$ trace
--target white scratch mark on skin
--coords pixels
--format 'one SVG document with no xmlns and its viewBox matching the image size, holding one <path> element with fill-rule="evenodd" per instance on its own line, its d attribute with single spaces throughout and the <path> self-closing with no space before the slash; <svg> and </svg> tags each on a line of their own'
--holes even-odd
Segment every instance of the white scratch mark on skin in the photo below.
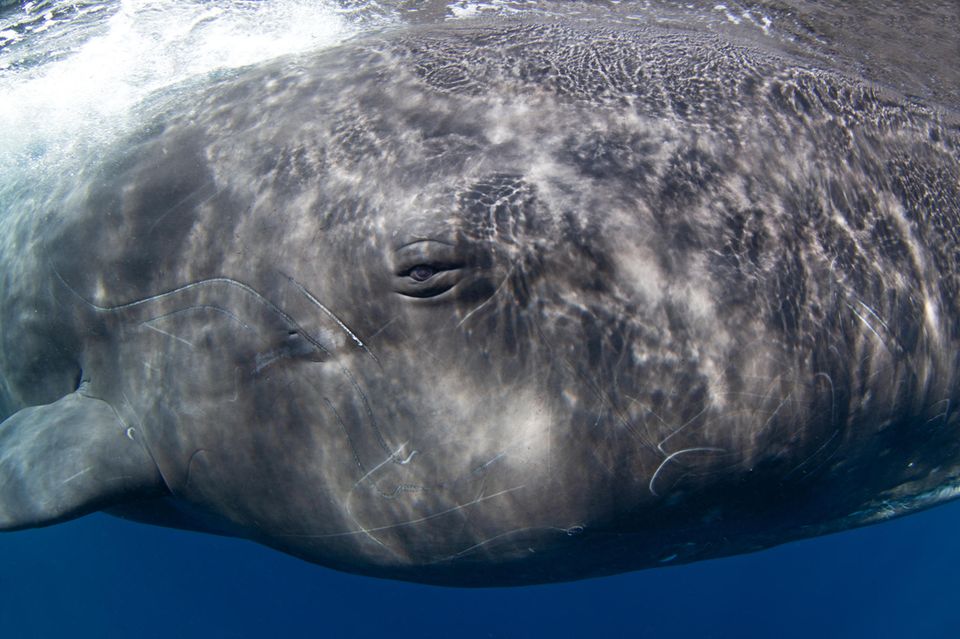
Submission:
<svg viewBox="0 0 960 639">
<path fill-rule="evenodd" d="M 372 534 L 371 529 L 366 528 L 358 519 L 352 511 L 352 509 L 348 507 L 347 512 L 350 518 L 359 528 L 359 530 L 352 534 L 362 534 L 371 541 L 378 545 L 391 554 L 396 557 L 400 555 L 396 551 L 388 546 L 382 541 Z M 292 535 L 291 536 L 297 537 L 301 535 Z M 313 537 L 310 535 L 306 535 L 306 537 Z"/>
<path fill-rule="evenodd" d="M 276 362 L 285 358 L 285 355 L 281 354 L 280 351 L 271 351 L 265 354 L 257 354 L 256 359 L 257 364 L 254 370 L 254 375 L 259 375 L 264 370 Z"/>
<path fill-rule="evenodd" d="M 147 438 L 143 436 L 139 443 L 153 462 L 159 474 L 164 485 L 171 495 L 175 495 L 169 484 L 163 474 L 149 445 Z M 148 432 L 143 426 L 143 422 L 134 405 L 130 400 L 125 391 L 121 389 L 120 394 L 129 409 L 142 433 Z M 126 429 L 127 436 L 132 440 L 131 433 L 136 431 L 132 426 Z M 118 412 L 114 409 L 119 421 L 125 425 L 126 421 L 121 418 Z"/>
<path fill-rule="evenodd" d="M 524 449 L 539 442 L 540 438 L 535 435 L 533 436 L 520 436 L 506 443 L 501 451 L 485 462 L 464 473 L 454 476 L 451 483 L 456 483 L 466 478 L 474 477 L 485 472 L 487 468 L 499 461 L 508 457 L 511 451 L 518 449 Z"/>
<path fill-rule="evenodd" d="M 353 489 L 355 489 L 380 469 L 389 463 L 394 461 L 402 465 L 407 465 L 419 451 L 413 450 L 404 460 L 399 457 L 403 452 L 408 442 L 404 442 L 394 451 L 388 455 L 385 459 L 370 470 L 365 474 L 354 484 Z"/>
<path fill-rule="evenodd" d="M 566 529 L 554 527 L 526 527 L 511 530 L 495 535 L 465 548 L 451 555 L 445 556 L 429 563 L 440 563 L 459 558 L 475 550 L 505 537 L 511 536 L 532 531 L 554 531 L 566 533 Z M 528 550 L 535 552 L 532 548 Z"/>
<path fill-rule="evenodd" d="M 172 212 L 178 209 L 197 194 L 198 189 L 190 192 L 177 202 L 167 208 L 162 215 L 156 218 L 149 228 L 147 234 L 152 234 L 158 225 Z M 216 191 L 196 203 L 193 208 L 198 209 L 218 196 L 225 191 L 225 187 L 214 190 Z"/>
<path fill-rule="evenodd" d="M 941 404 L 945 404 L 945 409 L 933 417 L 927 420 L 927 424 L 943 417 L 945 423 L 950 411 L 951 401 L 948 397 L 931 405 L 931 409 Z"/>
<path fill-rule="evenodd" d="M 61 483 L 64 485 L 85 474 L 94 468 L 93 466 L 89 466 L 67 478 Z"/>
<path fill-rule="evenodd" d="M 483 496 L 462 504 L 418 518 L 381 526 L 359 530 L 334 533 L 318 534 L 278 534 L 277 536 L 292 538 L 330 538 L 360 535 L 365 535 L 369 536 L 373 533 L 425 522 L 478 504 L 523 489 L 526 485 L 519 485 L 487 496 Z"/>
<path fill-rule="evenodd" d="M 650 480 L 648 487 L 652 495 L 657 497 L 661 496 L 655 491 L 655 483 L 660 473 L 666 465 L 668 463 L 675 458 L 683 454 L 695 452 L 726 452 L 725 449 L 710 447 L 696 447 L 681 450 L 670 454 L 661 462 L 657 469 L 653 474 Z"/>
<path fill-rule="evenodd" d="M 513 274 L 516 267 L 515 263 L 511 268 L 492 295 L 485 300 L 469 312 L 457 323 L 456 328 L 459 328 L 477 312 L 483 308 L 496 298 L 506 286 Z"/>
<path fill-rule="evenodd" d="M 499 460 L 506 457 L 506 452 L 500 452 L 489 460 L 483 463 L 474 469 L 473 473 L 476 474 L 484 471 L 490 466 L 495 463 Z"/>
<path fill-rule="evenodd" d="M 179 309 L 150 318 L 145 322 L 151 322 L 172 317 L 178 315 L 200 311 L 212 311 L 220 314 L 230 319 L 238 324 L 244 329 L 248 331 L 255 332 L 253 328 L 244 322 L 235 314 L 221 307 L 211 304 L 198 304 Z"/>
<path fill-rule="evenodd" d="M 813 378 L 822 377 L 828 382 L 830 386 L 831 400 L 831 423 L 833 423 L 835 419 L 836 413 L 836 407 L 835 390 L 834 383 L 831 376 L 825 372 L 818 372 Z"/>
<path fill-rule="evenodd" d="M 232 398 L 226 401 L 234 403 L 239 399 L 239 392 L 241 371 L 238 365 L 234 370 L 234 394 Z"/>
<path fill-rule="evenodd" d="M 220 283 L 235 287 L 250 294 L 285 319 L 293 324 L 292 319 L 253 288 L 239 281 L 224 277 L 215 277 L 189 283 L 164 292 L 112 306 L 104 306 L 96 304 L 84 297 L 66 282 L 57 270 L 53 269 L 54 274 L 62 284 L 76 297 L 94 310 L 102 312 L 114 312 L 138 307 L 198 288 L 213 284 Z"/>
<path fill-rule="evenodd" d="M 776 408 L 764 423 L 761 430 L 765 430 L 769 426 L 773 420 L 777 415 L 785 404 L 789 401 L 792 396 L 792 392 L 783 397 Z"/>
<path fill-rule="evenodd" d="M 408 465 L 419 451 L 415 450 L 402 459 L 400 457 L 408 443 L 404 441 L 395 451 L 391 453 L 380 463 L 362 476 L 354 485 L 349 492 L 345 504 L 345 510 L 350 519 L 358 526 L 358 530 L 353 534 L 361 534 L 393 555 L 399 557 L 398 553 L 376 537 L 373 533 L 376 529 L 368 529 L 358 518 L 353 511 L 351 500 L 358 487 L 381 468 L 389 463 L 394 462 L 404 465 Z M 302 536 L 311 537 L 311 535 L 291 535 L 295 536 Z"/>
<path fill-rule="evenodd" d="M 188 347 L 192 349 L 196 346 L 191 342 L 156 327 L 145 321 L 142 325 L 156 332 L 180 342 Z"/>
<path fill-rule="evenodd" d="M 799 464 L 785 474 L 783 478 L 787 479 L 793 476 L 797 472 L 817 457 L 839 434 L 839 430 L 835 430 L 827 440 L 822 444 L 810 455 Z M 811 469 L 804 473 L 808 475 L 814 472 L 821 467 L 832 458 L 839 448 L 839 446 Z"/>
<path fill-rule="evenodd" d="M 373 339 L 376 337 L 399 318 L 399 316 L 395 316 L 378 329 L 368 336 L 368 341 Z"/>
<path fill-rule="evenodd" d="M 677 428 L 661 441 L 656 447 L 664 454 L 668 454 L 664 448 L 664 444 L 687 427 L 707 411 L 707 408 L 704 408 L 686 422 Z M 668 425 L 662 419 L 651 410 L 650 411 L 653 415 L 665 425 Z"/>
<path fill-rule="evenodd" d="M 847 303 L 846 305 L 877 339 L 886 351 L 890 352 L 885 341 L 865 317 L 858 312 L 851 304 Z"/>
<path fill-rule="evenodd" d="M 858 298 L 857 302 L 875 318 L 878 320 L 883 327 L 888 333 L 890 332 L 889 327 L 885 321 L 869 306 L 864 302 Z"/>
<path fill-rule="evenodd" d="M 77 298 L 92 309 L 98 312 L 117 312 L 134 309 L 155 302 L 183 294 L 192 290 L 219 284 L 235 288 L 250 295 L 258 302 L 282 319 L 300 334 L 319 351 L 326 355 L 330 355 L 329 350 L 320 342 L 303 329 L 293 318 L 252 287 L 242 282 L 226 277 L 214 277 L 189 283 L 173 289 L 146 297 L 117 305 L 109 306 L 98 305 L 85 298 L 66 282 L 57 270 L 53 268 L 53 273 L 67 290 Z M 151 321 L 158 318 L 152 318 L 144 323 Z M 149 327 L 158 330 L 154 327 Z"/>
<path fill-rule="evenodd" d="M 380 363 L 376 357 L 367 347 L 354 332 L 349 329 L 334 313 L 317 299 L 312 293 L 296 280 L 288 275 L 284 274 L 288 279 L 308 300 L 319 308 L 338 324 L 341 329 L 365 352 L 379 365 Z"/>
</svg>

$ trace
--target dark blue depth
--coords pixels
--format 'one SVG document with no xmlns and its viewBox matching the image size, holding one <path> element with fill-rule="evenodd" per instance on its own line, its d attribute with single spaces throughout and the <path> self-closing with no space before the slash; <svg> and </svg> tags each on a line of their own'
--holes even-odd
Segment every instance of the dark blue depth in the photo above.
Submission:
<svg viewBox="0 0 960 639">
<path fill-rule="evenodd" d="M 958 583 L 960 502 L 874 527 L 786 545 L 756 554 L 575 583 L 515 589 L 455 590 L 368 579 L 329 571 L 246 542 L 131 524 L 99 514 L 47 529 L 4 535 L 0 550 L 0 633 L 4 639 L 67 637 L 74 639 L 116 637 L 392 637 L 482 638 L 499 637 L 643 637 L 750 638 L 915 637 L 952 639 L 960 636 L 960 587 Z"/>
</svg>

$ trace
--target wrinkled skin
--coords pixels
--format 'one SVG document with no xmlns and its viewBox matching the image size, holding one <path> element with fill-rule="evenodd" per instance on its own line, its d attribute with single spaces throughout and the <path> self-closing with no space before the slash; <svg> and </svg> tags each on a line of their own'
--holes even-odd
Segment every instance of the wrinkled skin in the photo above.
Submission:
<svg viewBox="0 0 960 639">
<path fill-rule="evenodd" d="M 689 32 L 496 23 L 422 28 L 352 43 L 326 53 L 274 62 L 199 86 L 76 182 L 41 225 L 18 225 L 25 252 L 5 264 L 2 368 L 7 414 L 71 394 L 104 401 L 117 414 L 116 435 L 138 444 L 154 466 L 141 482 L 45 519 L 14 518 L 9 528 L 49 523 L 98 508 L 143 521 L 248 537 L 318 563 L 359 573 L 452 585 L 519 584 L 574 579 L 743 552 L 901 514 L 951 498 L 958 480 L 957 389 L 960 166 L 954 116 L 764 50 Z"/>
</svg>

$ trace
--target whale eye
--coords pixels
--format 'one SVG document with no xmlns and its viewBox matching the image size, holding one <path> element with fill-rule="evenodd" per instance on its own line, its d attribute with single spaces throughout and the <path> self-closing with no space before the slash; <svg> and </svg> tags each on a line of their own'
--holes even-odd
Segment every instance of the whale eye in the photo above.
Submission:
<svg viewBox="0 0 960 639">
<path fill-rule="evenodd" d="M 408 297 L 421 298 L 428 298 L 435 297 L 449 290 L 460 280 L 462 273 L 462 267 L 458 264 L 433 264 L 417 263 L 398 272 L 399 279 L 395 290 Z"/>
<path fill-rule="evenodd" d="M 438 271 L 437 269 L 429 265 L 423 264 L 419 264 L 410 269 L 407 276 L 417 282 L 424 282 L 434 276 Z"/>
<path fill-rule="evenodd" d="M 470 270 L 470 257 L 464 253 L 463 249 L 450 241 L 427 239 L 417 239 L 395 249 L 392 262 L 394 279 L 393 284 L 394 291 L 406 297 L 422 299 L 431 298 L 444 298 L 443 294 L 455 288 L 464 278 Z"/>
</svg>

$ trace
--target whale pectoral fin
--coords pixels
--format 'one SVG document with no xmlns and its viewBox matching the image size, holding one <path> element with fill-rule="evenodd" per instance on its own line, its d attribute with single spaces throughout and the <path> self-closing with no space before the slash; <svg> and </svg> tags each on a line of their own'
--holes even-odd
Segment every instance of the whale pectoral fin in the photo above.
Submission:
<svg viewBox="0 0 960 639">
<path fill-rule="evenodd" d="M 128 436 L 121 421 L 109 403 L 83 395 L 79 390 L 49 405 L 25 408 L 0 423 L 0 530 L 11 530 L 48 525 L 77 517 L 132 499 L 139 499 L 165 493 L 165 486 L 156 465 L 142 445 Z"/>
</svg>

